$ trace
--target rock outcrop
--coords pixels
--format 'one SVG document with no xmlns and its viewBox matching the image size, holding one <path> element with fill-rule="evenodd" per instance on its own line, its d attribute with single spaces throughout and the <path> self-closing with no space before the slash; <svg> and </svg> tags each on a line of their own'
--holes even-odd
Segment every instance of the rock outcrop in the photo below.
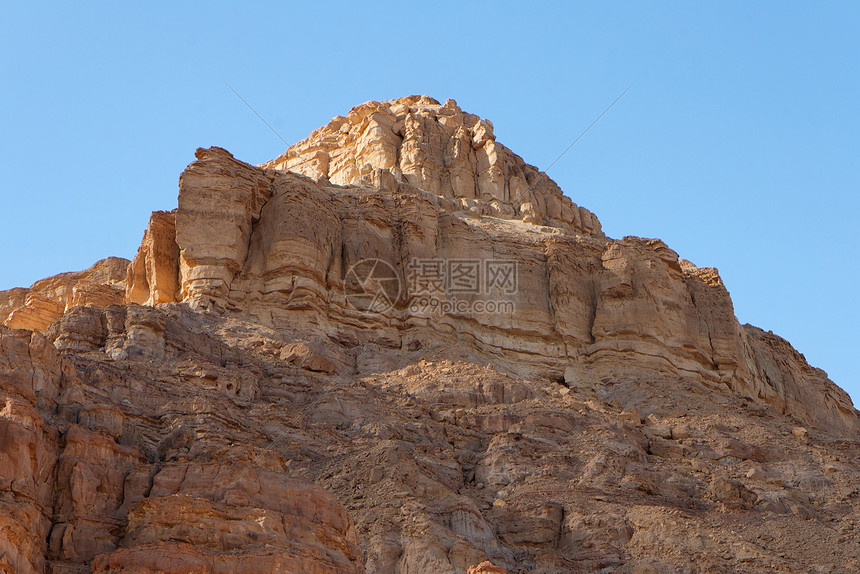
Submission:
<svg viewBox="0 0 860 574">
<path fill-rule="evenodd" d="M 29 288 L 0 292 L 0 319 L 22 329 L 0 328 L 0 567 L 17 572 L 354 572 L 393 573 L 612 572 L 625 573 L 858 571 L 860 524 L 858 414 L 847 395 L 780 337 L 737 321 L 728 292 L 715 269 L 695 267 L 657 239 L 605 237 L 595 216 L 566 198 L 551 180 L 494 140 L 492 123 L 425 96 L 359 105 L 262 167 L 242 163 L 220 148 L 200 149 L 180 179 L 178 209 L 153 213 L 134 261 L 107 259 L 84 272 L 46 279 Z"/>
<path fill-rule="evenodd" d="M 223 434 L 223 423 L 238 427 L 248 400 L 258 396 L 259 371 L 237 378 L 231 369 L 247 369 L 238 356 L 204 336 L 187 332 L 187 316 L 167 317 L 152 308 L 113 306 L 106 309 L 77 307 L 53 327 L 58 346 L 67 352 L 73 349 L 78 369 L 39 333 L 0 327 L 0 383 L 4 407 L 0 412 L 0 483 L 3 487 L 0 547 L 0 565 L 14 572 L 79 572 L 85 566 L 95 572 L 240 572 L 287 571 L 318 573 L 363 572 L 354 523 L 342 506 L 321 487 L 291 476 L 277 453 L 250 453 Z M 105 344 L 119 353 L 132 369 L 117 369 L 114 359 L 83 360 L 87 351 Z M 140 326 L 161 323 L 159 336 L 140 336 Z M 147 365 L 162 364 L 166 354 L 185 357 L 166 369 Z M 194 398 L 208 388 L 229 400 Z M 62 344 L 70 340 L 90 342 L 89 346 Z M 192 358 L 205 352 L 205 361 Z"/>
<path fill-rule="evenodd" d="M 368 102 L 352 109 L 346 117 L 340 116 L 262 167 L 303 174 L 318 182 L 325 182 L 341 186 L 361 186 L 397 192 L 398 184 L 405 183 L 440 198 L 442 205 L 448 209 L 507 219 L 517 219 L 600 234 L 600 223 L 592 213 L 573 204 L 547 176 L 496 141 L 490 121 L 462 111 L 454 100 L 447 100 L 444 105 L 426 96 L 414 96 L 386 102 Z"/>
<path fill-rule="evenodd" d="M 126 288 L 125 280 L 129 261 L 118 257 L 109 257 L 98 262 L 84 271 L 64 273 L 38 281 L 28 289 L 18 288 L 0 292 L 0 323 L 13 328 L 28 329 L 44 332 L 51 323 L 59 318 L 68 310 L 77 306 L 106 307 L 110 305 L 123 302 Z"/>
<path fill-rule="evenodd" d="M 590 388 L 619 381 L 677 376 L 766 402 L 807 422 L 837 432 L 857 432 L 859 421 L 848 396 L 804 362 L 781 361 L 787 375 L 771 376 L 757 336 L 736 321 L 729 293 L 713 268 L 698 268 L 656 239 L 606 239 L 594 217 L 572 204 L 547 177 L 495 142 L 491 124 L 461 111 L 451 99 L 443 106 L 424 96 L 363 104 L 319 130 L 262 168 L 244 164 L 220 148 L 202 150 L 180 179 L 179 208 L 174 214 L 155 213 L 128 277 L 128 300 L 139 303 L 183 301 L 195 307 L 233 312 L 282 331 L 303 324 L 318 337 L 365 341 L 378 338 L 399 346 L 425 344 L 443 337 L 473 344 L 485 352 L 515 358 L 522 369 Z M 380 261 L 400 283 L 384 313 L 360 313 L 361 285 L 350 284 L 350 274 L 367 261 Z M 478 290 L 446 287 L 429 294 L 415 283 L 416 266 L 465 262 L 484 275 Z M 455 149 L 471 133 L 461 173 L 468 174 L 469 185 L 451 185 L 454 161 L 446 150 Z M 514 265 L 510 285 L 489 285 L 491 263 Z M 511 200 L 525 190 L 541 216 L 532 223 Z M 491 185 L 474 146 L 496 150 L 486 156 L 497 158 L 487 169 L 500 174 L 497 188 Z M 558 201 L 581 215 L 571 220 L 546 207 Z M 510 207 L 506 216 L 484 208 L 495 201 Z M 364 178 L 369 172 L 388 183 L 377 187 Z M 504 312 L 481 312 L 489 302 Z M 314 177 L 310 180 L 286 169 L 294 169 Z M 433 316 L 439 307 L 452 310 Z"/>
<path fill-rule="evenodd" d="M 180 297 L 179 288 L 179 251 L 176 241 L 176 210 L 169 212 L 153 212 L 138 252 L 131 264 L 127 268 L 126 300 L 133 303 L 152 305 L 177 301 Z"/>
</svg>

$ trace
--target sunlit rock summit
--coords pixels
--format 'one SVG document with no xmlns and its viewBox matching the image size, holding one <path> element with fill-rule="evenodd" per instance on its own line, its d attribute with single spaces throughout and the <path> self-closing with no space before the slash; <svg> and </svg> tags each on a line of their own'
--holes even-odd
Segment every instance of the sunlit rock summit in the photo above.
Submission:
<svg viewBox="0 0 860 574">
<path fill-rule="evenodd" d="M 718 271 L 687 262 L 659 239 L 606 237 L 596 216 L 567 197 L 549 177 L 495 140 L 492 122 L 423 95 L 359 105 L 261 166 L 248 165 L 221 148 L 200 149 L 180 178 L 177 210 L 154 212 L 133 261 L 109 258 L 80 273 L 65 273 L 0 296 L 0 461 L 0 563 L 15 572 L 509 572 L 787 572 L 859 570 L 858 415 L 846 394 L 779 336 L 738 322 Z"/>
</svg>

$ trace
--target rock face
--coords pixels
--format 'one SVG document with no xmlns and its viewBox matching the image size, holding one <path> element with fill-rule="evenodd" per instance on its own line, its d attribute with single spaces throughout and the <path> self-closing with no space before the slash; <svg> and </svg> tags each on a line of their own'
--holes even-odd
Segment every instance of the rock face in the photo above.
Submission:
<svg viewBox="0 0 860 574">
<path fill-rule="evenodd" d="M 291 476 L 286 459 L 275 453 L 246 451 L 250 436 L 238 444 L 224 432 L 224 424 L 238 428 L 251 399 L 259 395 L 259 371 L 211 339 L 188 331 L 188 314 L 166 315 L 151 308 L 114 306 L 104 309 L 77 307 L 54 326 L 57 345 L 67 351 L 74 347 L 74 364 L 38 333 L 0 327 L 0 378 L 5 406 L 0 412 L 0 480 L 4 491 L 0 563 L 14 572 L 242 572 L 279 571 L 323 573 L 363 572 L 354 523 L 342 506 L 321 487 Z M 105 347 L 120 352 L 124 362 L 118 363 L 104 355 Z M 90 342 L 89 347 L 63 345 L 69 340 Z M 209 400 L 200 395 L 207 388 L 218 395 Z M 181 361 L 163 361 L 167 354 L 184 357 Z M 250 370 L 245 377 L 234 376 L 233 370 Z M 84 359 L 91 348 L 98 348 L 92 359 Z M 141 338 L 142 325 L 151 330 Z"/>
<path fill-rule="evenodd" d="M 106 307 L 112 304 L 123 302 L 126 288 L 125 280 L 128 260 L 116 257 L 110 257 L 96 263 L 88 269 L 80 272 L 65 273 L 38 281 L 28 289 L 18 288 L 0 292 L 0 323 L 12 328 L 29 329 L 44 332 L 51 323 L 62 316 L 65 311 L 77 306 Z"/>
<path fill-rule="evenodd" d="M 735 320 L 731 300 L 715 269 L 695 267 L 657 239 L 605 237 L 595 216 L 569 201 L 552 181 L 495 141 L 490 122 L 424 96 L 359 105 L 262 167 L 242 163 L 220 148 L 201 149 L 180 180 L 178 209 L 153 213 L 134 261 L 104 260 L 85 272 L 62 275 L 0 294 L 0 313 L 7 325 L 36 330 L 0 329 L 0 563 L 17 572 L 501 572 L 747 572 L 856 571 L 860 522 L 858 416 L 847 395 L 781 338 Z"/>
<path fill-rule="evenodd" d="M 318 182 L 325 182 L 341 186 L 357 185 L 396 191 L 399 183 L 405 183 L 440 198 L 448 209 L 508 219 L 518 219 L 600 234 L 600 223 L 594 215 L 572 203 L 553 181 L 496 141 L 490 121 L 462 111 L 453 99 L 442 105 L 428 96 L 415 96 L 387 102 L 368 102 L 352 109 L 346 117 L 340 116 L 262 167 L 303 174 Z"/>
<path fill-rule="evenodd" d="M 805 367 L 805 361 L 782 361 L 784 375 L 768 376 L 769 361 L 759 333 L 737 324 L 729 295 L 715 269 L 700 269 L 679 257 L 660 240 L 629 237 L 617 241 L 604 237 L 594 216 L 573 205 L 548 178 L 494 141 L 491 124 L 461 111 L 451 99 L 443 106 L 424 96 L 386 102 L 371 102 L 354 108 L 347 117 L 339 117 L 262 168 L 243 164 L 221 149 L 198 150 L 197 159 L 180 178 L 179 209 L 173 214 L 155 213 L 128 277 L 128 299 L 140 303 L 183 301 L 195 308 L 228 310 L 283 331 L 299 323 L 323 338 L 364 341 L 379 338 L 397 345 L 424 345 L 441 337 L 476 343 L 482 350 L 515 358 L 526 370 L 550 377 L 564 376 L 573 385 L 684 376 L 703 384 L 762 400 L 784 412 L 830 430 L 856 432 L 858 419 L 847 395 L 828 382 L 824 374 Z M 419 311 L 428 294 L 413 282 L 415 266 L 437 261 L 448 265 L 475 261 L 484 281 L 477 292 L 448 287 L 430 294 L 433 302 L 454 309 L 437 317 Z M 355 286 L 349 283 L 349 274 L 367 261 L 381 261 L 401 283 L 387 312 L 357 318 Z M 488 291 L 488 262 L 514 262 L 514 284 Z M 535 224 L 513 200 L 523 188 L 540 216 Z M 508 305 L 501 314 L 471 312 L 487 300 Z M 579 215 L 571 219 L 547 207 L 558 202 Z M 386 184 L 377 188 L 365 179 L 369 172 Z M 497 187 L 490 186 L 486 170 L 499 174 Z M 507 216 L 486 207 L 495 204 L 508 206 Z M 484 169 L 476 157 L 496 158 Z M 317 180 L 309 180 L 285 169 L 305 172 Z M 454 166 L 469 177 L 452 178 Z"/>
<path fill-rule="evenodd" d="M 131 265 L 127 266 L 127 282 L 126 295 L 129 302 L 151 305 L 177 301 L 179 297 L 179 250 L 176 244 L 176 210 L 169 212 L 154 212 L 151 217 L 140 248 Z"/>
</svg>

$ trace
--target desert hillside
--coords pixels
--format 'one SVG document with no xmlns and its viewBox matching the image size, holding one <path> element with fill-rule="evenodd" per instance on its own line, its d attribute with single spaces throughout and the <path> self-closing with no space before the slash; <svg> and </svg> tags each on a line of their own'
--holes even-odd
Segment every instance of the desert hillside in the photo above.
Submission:
<svg viewBox="0 0 860 574">
<path fill-rule="evenodd" d="M 695 266 L 659 239 L 606 237 L 596 216 L 567 197 L 551 179 L 496 140 L 491 122 L 423 95 L 356 106 L 262 166 L 249 165 L 220 148 L 200 149 L 180 178 L 177 210 L 154 212 L 133 261 L 113 257 L 0 295 L 0 571 L 21 573 L 270 572 L 407 574 L 584 573 L 844 573 L 860 571 L 860 421 L 849 397 L 780 336 L 737 321 L 729 292 L 716 269 Z"/>
</svg>

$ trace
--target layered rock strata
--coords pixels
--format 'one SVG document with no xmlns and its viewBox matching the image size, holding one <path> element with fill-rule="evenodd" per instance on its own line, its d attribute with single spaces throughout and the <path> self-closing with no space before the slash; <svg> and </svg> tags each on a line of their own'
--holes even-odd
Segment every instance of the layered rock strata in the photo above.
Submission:
<svg viewBox="0 0 860 574">
<path fill-rule="evenodd" d="M 461 111 L 450 99 L 443 107 L 424 97 L 363 104 L 315 133 L 263 168 L 244 164 L 222 149 L 197 150 L 197 159 L 181 176 L 178 211 L 155 214 L 128 277 L 127 300 L 138 303 L 182 301 L 194 307 L 234 313 L 283 331 L 298 325 L 313 330 L 317 337 L 345 341 L 381 340 L 398 347 L 421 345 L 438 337 L 452 338 L 516 361 L 523 373 L 565 378 L 569 385 L 595 387 L 608 382 L 676 376 L 760 400 L 815 425 L 838 432 L 858 430 L 858 419 L 848 396 L 796 355 L 768 342 L 758 330 L 737 323 L 731 299 L 716 270 L 687 263 L 660 240 L 629 237 L 619 240 L 604 237 L 593 215 L 558 220 L 547 206 L 559 202 L 581 213 L 553 184 L 526 185 L 540 216 L 534 223 L 513 207 L 507 218 L 460 200 L 510 201 L 519 181 L 551 181 L 494 141 L 489 124 Z M 415 311 L 427 297 L 411 281 L 416 263 L 475 261 L 482 273 L 490 261 L 515 264 L 515 284 L 488 291 L 487 277 L 478 291 L 456 293 L 448 287 L 432 294 L 432 301 L 453 310 L 439 316 Z M 466 187 L 426 183 L 450 181 L 451 159 L 445 153 L 463 132 L 498 151 L 499 186 L 467 194 Z M 369 315 L 357 304 L 359 293 L 348 277 L 366 261 L 378 261 L 393 272 L 399 285 L 389 309 Z M 486 173 L 471 147 L 461 171 L 480 190 Z M 369 188 L 354 166 L 369 165 L 391 176 L 385 186 Z M 472 312 L 489 299 L 504 312 Z M 331 159 L 312 162 L 302 160 L 313 150 Z M 315 180 L 286 170 L 293 168 L 311 174 Z"/>
<path fill-rule="evenodd" d="M 85 271 L 64 273 L 38 281 L 28 288 L 16 288 L 0 292 L 0 323 L 13 328 L 29 329 L 44 332 L 51 323 L 62 316 L 68 310 L 77 306 L 90 306 L 103 308 L 115 303 L 122 303 L 125 297 L 126 274 L 129 261 L 118 257 L 110 257 L 96 263 Z"/>
<path fill-rule="evenodd" d="M 64 274 L 0 294 L 0 415 L 0 569 L 15 572 L 120 572 L 497 573 L 860 572 L 860 484 L 858 418 L 848 396 L 781 337 L 737 321 L 727 289 L 715 269 L 695 267 L 657 239 L 605 237 L 595 216 L 563 196 L 554 182 L 495 141 L 490 122 L 424 96 L 359 105 L 264 166 L 249 166 L 219 148 L 202 149 L 180 178 L 178 209 L 153 214 L 133 262 L 110 258 L 81 273 Z"/>
</svg>

